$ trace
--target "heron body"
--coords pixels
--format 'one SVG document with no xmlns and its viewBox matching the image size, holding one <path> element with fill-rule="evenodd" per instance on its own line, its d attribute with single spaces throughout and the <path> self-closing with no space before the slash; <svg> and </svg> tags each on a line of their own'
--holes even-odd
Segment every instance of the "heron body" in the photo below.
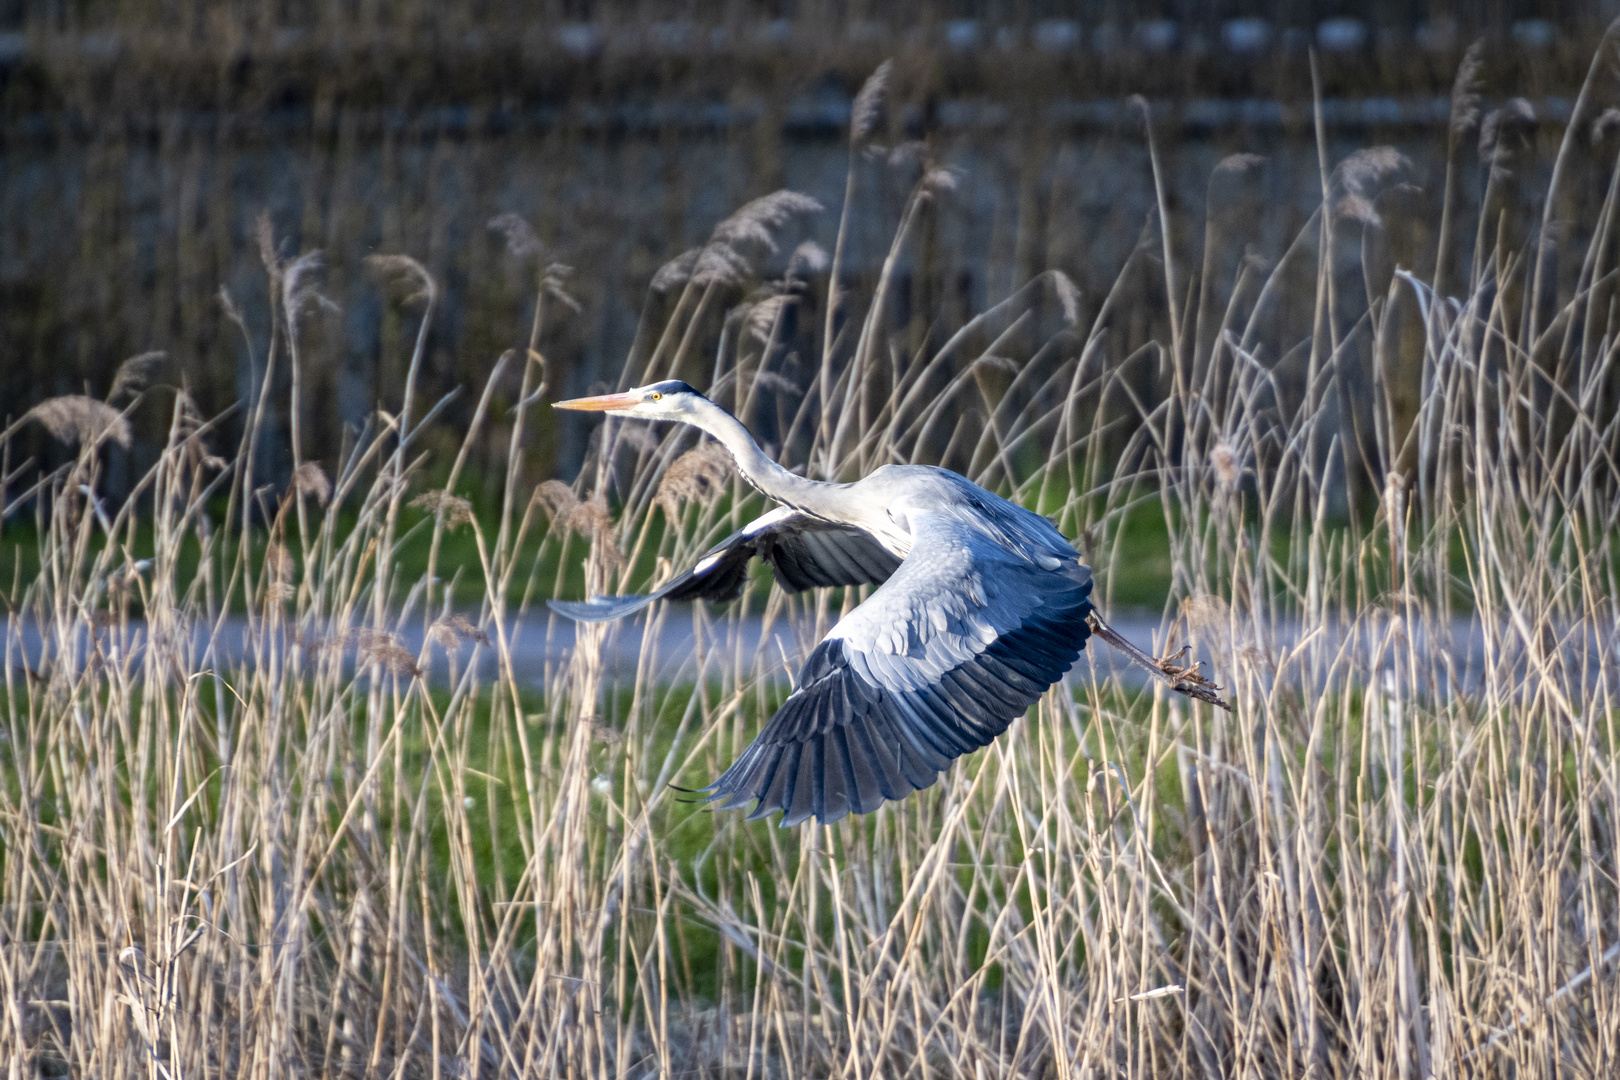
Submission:
<svg viewBox="0 0 1620 1080">
<path fill-rule="evenodd" d="M 941 467 L 888 465 L 851 484 L 820 483 L 794 475 L 767 458 L 740 422 L 685 383 L 671 380 L 623 393 L 559 403 L 558 407 L 691 423 L 723 443 L 750 484 L 780 505 L 717 544 L 686 571 L 650 595 L 550 603 L 560 614 L 586 622 L 620 618 L 657 600 L 728 600 L 740 595 L 751 558 L 766 560 L 785 589 L 876 584 L 878 588 L 828 633 L 807 658 L 791 694 L 733 765 L 703 791 L 724 810 L 753 805 L 753 819 L 780 810 L 784 827 L 815 818 L 824 825 L 930 786 L 955 758 L 989 744 L 1075 663 L 1089 636 L 1091 573 L 1076 551 L 1049 521 Z"/>
</svg>

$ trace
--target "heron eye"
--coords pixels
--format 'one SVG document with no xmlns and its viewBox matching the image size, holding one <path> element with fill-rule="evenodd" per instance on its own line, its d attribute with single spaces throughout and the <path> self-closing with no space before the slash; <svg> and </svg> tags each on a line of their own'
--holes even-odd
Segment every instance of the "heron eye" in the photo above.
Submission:
<svg viewBox="0 0 1620 1080">
<path fill-rule="evenodd" d="M 657 392 L 654 392 L 649 395 L 649 399 L 653 401 L 661 400 L 661 394 Z"/>
</svg>

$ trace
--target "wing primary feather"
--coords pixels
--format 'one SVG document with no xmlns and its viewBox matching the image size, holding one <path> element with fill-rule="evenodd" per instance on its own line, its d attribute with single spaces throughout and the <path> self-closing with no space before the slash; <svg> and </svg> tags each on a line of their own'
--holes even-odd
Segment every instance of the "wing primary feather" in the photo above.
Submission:
<svg viewBox="0 0 1620 1080">
<path fill-rule="evenodd" d="M 1023 693 L 1004 682 L 996 671 L 982 663 L 976 662 L 957 669 L 956 675 L 959 680 L 968 683 L 974 691 L 1000 706 L 1000 711 L 1026 708 L 1030 702 Z"/>
<path fill-rule="evenodd" d="M 960 756 L 952 741 L 942 738 L 931 712 L 925 710 L 921 701 L 912 692 L 891 694 L 891 699 L 897 714 L 905 720 L 902 727 L 913 749 L 925 766 L 935 772 L 943 771 L 955 757 Z"/>
<path fill-rule="evenodd" d="M 824 735 L 812 740 L 816 769 L 816 790 L 814 798 L 814 815 L 819 822 L 826 822 L 834 808 L 842 810 L 845 800 L 844 796 L 843 771 L 841 760 L 828 760 L 837 750 Z"/>
<path fill-rule="evenodd" d="M 785 588 L 795 591 L 821 586 L 848 586 L 886 581 L 898 568 L 899 562 L 888 555 L 871 535 L 853 526 L 842 526 L 813 520 L 801 514 L 788 514 L 760 533 L 759 554 L 771 562 L 778 578 Z M 882 558 L 873 557 L 870 552 L 882 552 Z"/>
<path fill-rule="evenodd" d="M 939 690 L 956 705 L 959 717 L 972 725 L 982 726 L 992 724 L 999 718 L 998 712 L 983 700 L 982 692 L 963 673 L 963 669 L 972 665 L 963 666 L 943 674 L 938 684 Z"/>
<path fill-rule="evenodd" d="M 841 545 L 829 539 L 823 539 L 822 546 L 827 559 L 842 570 L 847 583 L 856 584 L 864 582 L 867 576 L 863 568 L 854 561 Z"/>
<path fill-rule="evenodd" d="M 799 748 L 800 744 L 792 743 L 783 746 L 781 754 L 777 761 L 769 784 L 757 788 L 758 804 L 748 816 L 748 820 L 758 820 L 779 809 L 784 809 L 791 799 L 792 787 L 796 774 Z"/>
<path fill-rule="evenodd" d="M 925 706 L 933 721 L 929 728 L 930 733 L 936 736 L 951 752 L 952 758 L 968 753 L 978 748 L 978 744 L 960 736 L 954 721 L 954 710 L 948 699 L 934 686 L 926 686 L 909 695 Z"/>
<path fill-rule="evenodd" d="M 1031 702 L 1019 696 L 1014 696 L 999 683 L 993 683 L 988 676 L 982 675 L 976 664 L 966 664 L 948 673 L 945 678 L 954 685 L 958 695 L 971 701 L 974 712 L 969 714 L 983 723 L 991 723 L 1022 714 Z"/>
<path fill-rule="evenodd" d="M 938 775 L 951 761 L 951 755 L 941 751 L 924 733 L 926 726 L 899 695 L 886 695 L 886 710 L 896 742 L 897 764 L 907 784 L 919 790 L 930 785 Z"/>
<path fill-rule="evenodd" d="M 1038 682 L 1045 676 L 1041 666 L 1027 655 L 1022 654 L 1014 649 L 1004 639 L 995 644 L 982 655 L 996 660 L 1031 682 Z"/>
<path fill-rule="evenodd" d="M 733 790 L 745 781 L 746 776 L 753 767 L 754 761 L 769 750 L 767 745 L 756 738 L 720 777 L 701 790 L 715 793 L 711 796 L 717 799 L 723 797 L 724 793 Z"/>
<path fill-rule="evenodd" d="M 770 558 L 779 580 L 792 591 L 801 591 L 814 585 L 814 580 L 807 572 L 796 551 L 789 545 L 775 545 L 771 551 Z"/>
<path fill-rule="evenodd" d="M 818 735 L 824 735 L 852 715 L 855 708 L 850 698 L 849 680 L 845 678 L 835 678 L 828 681 L 821 699 L 822 707 L 818 713 L 814 730 Z"/>
<path fill-rule="evenodd" d="M 828 748 L 828 813 L 820 818 L 821 823 L 826 824 L 840 819 L 858 808 L 858 792 L 855 781 L 854 768 L 846 735 L 848 730 L 847 725 L 841 725 L 828 732 L 825 738 Z"/>
<path fill-rule="evenodd" d="M 849 554 L 871 581 L 878 582 L 886 579 L 893 571 L 886 566 L 882 556 L 887 553 L 877 544 L 855 543 L 850 546 Z"/>
<path fill-rule="evenodd" d="M 815 791 L 817 784 L 813 745 L 809 743 L 800 744 L 797 768 L 791 802 L 786 809 L 780 825 L 787 826 L 796 825 L 811 816 L 814 811 Z"/>
<path fill-rule="evenodd" d="M 864 722 L 847 726 L 842 732 L 845 744 L 845 756 L 850 768 L 849 788 L 854 797 L 854 812 L 864 814 L 876 809 L 884 800 L 883 784 L 879 775 L 875 751 L 866 737 L 867 726 Z"/>
<path fill-rule="evenodd" d="M 889 716 L 875 709 L 868 721 L 852 728 L 853 737 L 858 743 L 858 747 L 851 747 L 869 763 L 882 798 L 898 801 L 908 791 L 899 760 L 898 737 L 887 730 L 893 726 Z"/>
<path fill-rule="evenodd" d="M 1036 688 L 1036 681 L 1007 662 L 1005 657 L 999 656 L 995 646 L 978 657 L 979 666 L 999 679 L 1014 692 L 1022 696 L 1028 696 L 1042 691 Z"/>
<path fill-rule="evenodd" d="M 745 806 L 748 802 L 757 798 L 761 799 L 763 804 L 763 796 L 773 783 L 775 775 L 781 769 L 785 748 L 782 744 L 776 744 L 770 747 L 770 754 L 763 763 L 750 769 L 736 789 L 734 795 L 717 809 L 736 809 Z"/>
<path fill-rule="evenodd" d="M 1008 726 L 1013 717 L 993 718 L 983 723 L 979 722 L 965 714 L 962 710 L 956 710 L 945 717 L 944 724 L 959 743 L 965 743 L 970 747 L 966 752 L 970 752 L 988 744 Z"/>
</svg>

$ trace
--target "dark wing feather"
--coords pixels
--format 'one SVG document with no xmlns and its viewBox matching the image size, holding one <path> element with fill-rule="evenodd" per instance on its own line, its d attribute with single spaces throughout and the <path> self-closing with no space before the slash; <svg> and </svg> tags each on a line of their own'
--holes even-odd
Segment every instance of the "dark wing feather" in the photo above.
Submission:
<svg viewBox="0 0 1620 1080">
<path fill-rule="evenodd" d="M 694 566 L 651 594 L 591 598 L 585 602 L 552 600 L 548 603 L 556 612 L 577 621 L 598 622 L 622 618 L 660 599 L 728 601 L 740 595 L 746 580 L 748 561 L 757 556 L 770 562 L 780 585 L 792 592 L 818 587 L 882 584 L 901 563 L 868 533 L 853 527 L 824 522 L 784 507 L 762 516 L 710 549 Z"/>
<path fill-rule="evenodd" d="M 988 744 L 1029 708 L 1076 661 L 1089 635 L 1091 573 L 1071 554 L 1051 570 L 1031 563 L 951 518 L 911 516 L 915 545 L 899 571 L 817 645 L 798 676 L 796 689 L 730 769 L 706 789 L 722 809 L 740 808 L 757 799 L 751 818 L 782 810 L 784 827 L 815 817 L 824 825 L 851 813 L 865 813 L 931 784 L 952 760 Z"/>
<path fill-rule="evenodd" d="M 755 552 L 770 563 L 777 579 L 784 589 L 795 592 L 815 587 L 833 587 L 883 583 L 896 571 L 901 560 L 881 546 L 872 535 L 858 528 L 816 520 L 800 513 L 778 510 L 750 525 L 751 530 L 778 513 L 782 515 L 780 522 L 759 530 L 754 536 Z"/>
</svg>

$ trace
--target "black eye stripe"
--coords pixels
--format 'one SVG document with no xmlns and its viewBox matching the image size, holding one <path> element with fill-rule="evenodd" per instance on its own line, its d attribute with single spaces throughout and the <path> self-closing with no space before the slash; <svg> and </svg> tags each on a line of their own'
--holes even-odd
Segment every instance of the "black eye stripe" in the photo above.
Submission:
<svg viewBox="0 0 1620 1080">
<path fill-rule="evenodd" d="M 647 393 L 657 393 L 661 396 L 685 393 L 697 393 L 690 386 L 679 380 L 666 380 L 648 385 L 641 388 Z"/>
</svg>

